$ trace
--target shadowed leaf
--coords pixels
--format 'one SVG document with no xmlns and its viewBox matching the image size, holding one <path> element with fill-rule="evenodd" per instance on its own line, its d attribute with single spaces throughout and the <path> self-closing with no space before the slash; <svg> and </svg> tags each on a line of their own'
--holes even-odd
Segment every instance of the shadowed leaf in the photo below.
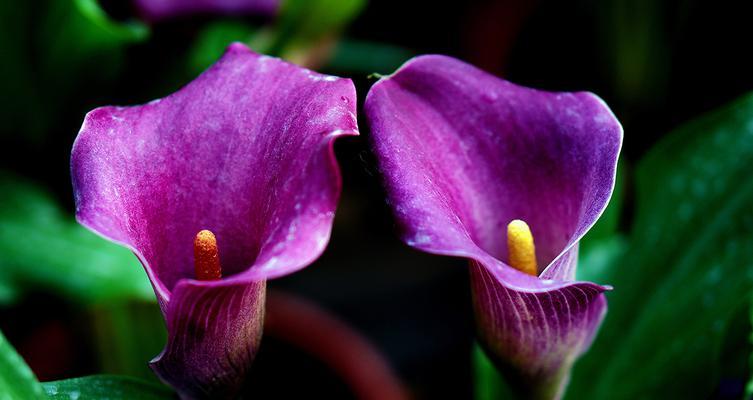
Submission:
<svg viewBox="0 0 753 400">
<path fill-rule="evenodd" d="M 58 381 L 42 383 L 44 390 L 49 398 L 62 400 L 81 399 L 94 399 L 127 400 L 133 399 L 148 400 L 154 400 L 175 399 L 174 395 L 168 388 L 134 378 L 125 376 L 103 375 L 90 376 Z"/>
<path fill-rule="evenodd" d="M 0 208 L 0 272 L 0 300 L 10 301 L 23 290 L 30 287 L 53 290 L 69 298 L 83 302 L 94 302 L 126 298 L 133 298 L 148 301 L 155 300 L 147 277 L 137 259 L 132 253 L 95 235 L 79 225 L 72 216 L 63 212 L 48 194 L 28 182 L 0 173 L 0 193 L 4 194 Z M 1 295 L 3 286 L 11 290 L 4 299 Z"/>
<path fill-rule="evenodd" d="M 0 333 L 0 398 L 10 400 L 41 399 L 45 397 L 41 386 L 30 369 L 6 339 L 2 333 Z"/>
<path fill-rule="evenodd" d="M 629 246 L 619 264 L 614 266 L 609 281 L 616 289 L 608 295 L 610 307 L 605 324 L 592 349 L 577 366 L 569 393 L 572 398 L 608 398 L 619 399 L 642 398 L 707 398 L 719 383 L 722 346 L 725 337 L 734 337 L 728 331 L 740 306 L 748 303 L 753 280 L 753 182 L 750 178 L 750 166 L 753 162 L 753 95 L 747 95 L 729 105 L 682 126 L 662 140 L 638 165 L 636 221 L 632 230 Z"/>
</svg>

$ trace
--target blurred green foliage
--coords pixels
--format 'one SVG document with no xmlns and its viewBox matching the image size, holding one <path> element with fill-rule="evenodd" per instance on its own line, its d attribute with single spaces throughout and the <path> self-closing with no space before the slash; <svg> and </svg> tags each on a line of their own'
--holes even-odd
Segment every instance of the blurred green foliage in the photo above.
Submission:
<svg viewBox="0 0 753 400">
<path fill-rule="evenodd" d="M 4 174 L 0 174 L 0 191 L 3 195 L 3 201 L 0 205 L 0 293 L 0 302 L 11 302 L 25 290 L 29 289 L 53 291 L 67 298 L 84 303 L 111 301 L 132 298 L 152 302 L 155 298 L 145 272 L 135 256 L 128 250 L 103 239 L 79 225 L 70 214 L 60 209 L 50 195 L 29 182 Z"/>
<path fill-rule="evenodd" d="M 41 383 L 49 399 L 57 400 L 88 399 L 129 400 L 135 399 L 144 400 L 166 400 L 175 398 L 173 392 L 165 386 L 142 381 L 133 377 L 106 375 L 95 375 L 58 381 Z"/>
<path fill-rule="evenodd" d="M 236 41 L 247 43 L 251 42 L 252 36 L 256 29 L 248 24 L 237 20 L 223 20 L 221 21 L 214 21 L 206 25 L 198 34 L 189 51 L 188 62 L 188 67 L 192 76 L 200 73 L 213 63 L 222 55 L 229 44 Z"/>
<path fill-rule="evenodd" d="M 502 376 L 497 370 L 493 363 L 487 356 L 481 346 L 475 342 L 472 352 L 472 363 L 474 367 L 473 373 L 474 375 L 474 398 L 477 400 L 488 400 L 513 399 L 513 393 Z"/>
<path fill-rule="evenodd" d="M 159 354 L 167 341 L 167 334 L 162 315 L 156 304 L 139 301 L 124 301 L 96 305 L 91 308 L 94 335 L 96 344 L 96 354 L 99 360 L 100 371 L 109 374 L 126 375 L 156 382 L 157 378 L 149 366 L 149 361 Z"/>
<path fill-rule="evenodd" d="M 357 17 L 366 4 L 366 0 L 287 0 L 282 3 L 281 9 L 276 20 L 266 26 L 252 26 L 243 20 L 229 19 L 212 21 L 200 29 L 189 50 L 186 65 L 188 70 L 187 77 L 195 76 L 204 70 L 221 56 L 229 44 L 236 41 L 245 43 L 258 52 L 283 58 L 310 68 L 323 67 L 327 70 L 366 74 L 374 72 L 388 72 L 394 70 L 414 54 L 401 47 L 379 43 L 342 38 L 341 36 L 347 25 Z"/>
<path fill-rule="evenodd" d="M 396 70 L 409 59 L 416 55 L 412 52 L 402 47 L 387 44 L 343 38 L 338 42 L 331 57 L 324 67 L 328 70 L 348 72 L 352 74 L 357 73 L 368 75 L 373 73 L 388 74 Z"/>
<path fill-rule="evenodd" d="M 749 377 L 745 389 L 745 399 L 753 399 L 753 352 L 748 352 Z M 753 324 L 753 297 L 752 295 L 748 311 L 748 323 Z M 753 330 L 748 331 L 748 344 L 753 346 Z"/>
<path fill-rule="evenodd" d="M 142 399 L 146 400 L 169 399 L 174 399 L 173 391 L 162 385 L 143 381 L 132 377 L 109 375 L 98 375 L 44 383 L 40 384 L 30 369 L 0 332 L 0 394 L 4 400 L 59 399 L 104 399 L 119 400 Z"/>
<path fill-rule="evenodd" d="M 748 329 L 746 325 L 736 323 L 737 310 L 748 305 L 753 284 L 753 245 L 753 182 L 748 169 L 753 162 L 753 95 L 747 95 L 731 104 L 680 127 L 658 143 L 638 165 L 636 175 L 636 214 L 627 247 L 611 268 L 606 282 L 614 286 L 616 290 L 607 294 L 610 308 L 601 331 L 591 350 L 578 362 L 568 394 L 571 398 L 618 399 L 647 398 L 701 398 L 710 396 L 719 383 L 724 362 L 723 351 L 725 340 L 739 336 L 733 329 Z"/>
<path fill-rule="evenodd" d="M 122 69 L 124 52 L 127 45 L 145 40 L 149 33 L 145 25 L 138 23 L 118 23 L 110 20 L 95 0 L 40 0 L 19 2 L 9 1 L 0 2 L 0 24 L 3 28 L 3 33 L 0 37 L 0 49 L 3 55 L 3 61 L 0 65 L 0 92 L 8 95 L 0 106 L 0 117 L 4 122 L 3 133 L 24 136 L 38 142 L 46 135 L 58 133 L 56 123 L 74 97 L 116 78 Z"/>
<path fill-rule="evenodd" d="M 30 369 L 23 360 L 16 352 L 0 331 L 0 394 L 3 399 L 12 400 L 19 400 L 40 399 L 45 397 L 41 386 Z"/>
<path fill-rule="evenodd" d="M 366 0 L 284 0 L 281 7 L 280 16 L 277 22 L 273 39 L 265 52 L 274 55 L 282 56 L 283 58 L 311 47 L 325 39 L 339 35 L 347 24 L 358 15 L 366 4 Z"/>
</svg>

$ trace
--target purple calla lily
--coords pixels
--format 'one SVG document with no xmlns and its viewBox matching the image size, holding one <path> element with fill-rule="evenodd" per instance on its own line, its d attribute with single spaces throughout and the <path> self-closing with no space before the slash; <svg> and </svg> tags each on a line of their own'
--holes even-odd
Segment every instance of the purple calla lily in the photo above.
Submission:
<svg viewBox="0 0 753 400">
<path fill-rule="evenodd" d="M 271 16 L 275 14 L 279 7 L 280 0 L 134 0 L 135 5 L 146 20 L 151 21 L 159 21 L 164 19 L 192 14 L 201 13 L 236 14 L 251 14 L 267 16 Z"/>
<path fill-rule="evenodd" d="M 266 279 L 282 276 L 305 267 L 320 255 L 328 242 L 341 185 L 338 166 L 333 152 L 333 140 L 344 135 L 357 135 L 355 90 L 351 80 L 318 74 L 271 57 L 256 54 L 241 44 L 232 44 L 220 60 L 190 84 L 170 96 L 141 106 L 96 108 L 87 115 L 73 148 L 71 166 L 78 221 L 101 236 L 132 249 L 144 265 L 167 323 L 168 342 L 163 352 L 152 361 L 153 370 L 185 398 L 228 398 L 238 391 L 259 344 L 262 329 Z M 197 281 L 197 273 L 207 276 Z"/>
<path fill-rule="evenodd" d="M 606 312 L 605 287 L 589 282 L 575 282 L 578 242 L 603 212 L 613 190 L 617 159 L 622 140 L 622 128 L 606 105 L 591 93 L 550 93 L 514 85 L 460 61 L 444 56 L 423 56 L 412 59 L 392 75 L 377 81 L 366 98 L 365 109 L 372 133 L 371 140 L 385 183 L 390 202 L 406 243 L 429 253 L 469 258 L 471 279 L 479 338 L 496 363 L 509 375 L 511 384 L 530 398 L 555 398 L 561 395 L 573 361 L 588 348 Z M 513 257 L 530 263 L 529 273 L 510 261 Z M 509 233 L 506 247 L 505 226 Z"/>
</svg>

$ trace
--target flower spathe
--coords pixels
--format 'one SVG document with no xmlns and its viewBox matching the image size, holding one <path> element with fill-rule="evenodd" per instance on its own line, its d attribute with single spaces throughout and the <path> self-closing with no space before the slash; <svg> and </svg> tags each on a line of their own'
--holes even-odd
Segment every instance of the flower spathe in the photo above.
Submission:
<svg viewBox="0 0 753 400">
<path fill-rule="evenodd" d="M 221 59 L 191 83 L 170 96 L 140 106 L 96 108 L 87 115 L 73 148 L 71 166 L 78 221 L 92 230 L 133 250 L 144 265 L 167 323 L 168 342 L 163 352 L 151 362 L 156 373 L 186 398 L 221 398 L 233 396 L 239 389 L 258 347 L 262 329 L 266 279 L 285 275 L 305 267 L 320 255 L 328 242 L 341 185 L 339 172 L 332 145 L 337 136 L 358 135 L 355 112 L 355 90 L 351 80 L 318 74 L 271 57 L 256 54 L 241 44 L 232 44 Z M 215 234 L 223 279 L 196 280 L 194 265 L 194 238 L 205 229 Z"/>
<path fill-rule="evenodd" d="M 364 105 L 371 132 L 371 143 L 378 160 L 391 205 L 406 244 L 431 253 L 469 258 L 474 302 L 480 341 L 518 389 L 530 397 L 553 398 L 560 395 L 575 359 L 587 349 L 606 311 L 605 287 L 589 282 L 575 282 L 578 242 L 603 212 L 613 189 L 617 158 L 622 140 L 622 128 L 611 112 L 601 100 L 591 93 L 552 93 L 517 86 L 450 57 L 432 55 L 414 58 L 372 87 Z M 506 233 L 509 222 L 524 220 L 536 241 L 535 259 L 528 264 L 541 266 L 531 275 L 510 267 Z"/>
</svg>

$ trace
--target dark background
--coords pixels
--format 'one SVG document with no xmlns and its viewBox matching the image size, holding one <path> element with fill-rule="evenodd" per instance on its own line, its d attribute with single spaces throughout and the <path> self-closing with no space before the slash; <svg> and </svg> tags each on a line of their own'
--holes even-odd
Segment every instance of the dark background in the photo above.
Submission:
<svg viewBox="0 0 753 400">
<path fill-rule="evenodd" d="M 441 2 L 394 0 L 373 0 L 344 33 L 345 37 L 396 45 L 414 54 L 437 53 L 455 56 L 519 84 L 555 91 L 587 90 L 595 92 L 609 104 L 625 127 L 624 165 L 626 173 L 654 142 L 677 125 L 753 89 L 753 63 L 750 59 L 752 2 L 742 1 L 595 1 L 490 1 Z M 301 294 L 335 313 L 361 332 L 382 351 L 411 390 L 420 398 L 467 398 L 472 394 L 471 363 L 473 328 L 467 272 L 463 261 L 418 253 L 399 242 L 366 139 L 369 133 L 361 115 L 361 137 L 340 139 L 335 148 L 343 173 L 343 191 L 329 248 L 317 262 L 296 274 L 270 282 L 270 288 Z M 186 49 L 196 27 L 207 21 L 202 18 L 186 18 L 154 26 L 151 40 L 128 49 L 123 76 L 112 88 L 81 87 L 80 96 L 61 105 L 65 110 L 51 135 L 40 141 L 30 143 L 14 132 L 4 132 L 0 167 L 45 185 L 68 210 L 73 210 L 68 167 L 70 147 L 86 111 L 103 104 L 135 104 L 166 95 L 191 79 L 174 75 L 174 59 Z M 31 293 L 17 306 L 0 309 L 0 327 L 42 380 L 59 379 L 98 372 L 86 320 L 90 318 L 73 305 L 48 293 Z M 270 336 L 265 338 L 250 378 L 259 398 L 313 397 L 344 398 L 351 396 L 343 382 L 317 360 Z M 374 79 L 327 64 L 320 69 L 354 79 L 361 103 Z M 113 0 L 103 4 L 116 18 L 127 18 L 132 10 Z M 631 192 L 628 186 L 625 215 L 631 214 Z"/>
</svg>

